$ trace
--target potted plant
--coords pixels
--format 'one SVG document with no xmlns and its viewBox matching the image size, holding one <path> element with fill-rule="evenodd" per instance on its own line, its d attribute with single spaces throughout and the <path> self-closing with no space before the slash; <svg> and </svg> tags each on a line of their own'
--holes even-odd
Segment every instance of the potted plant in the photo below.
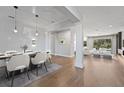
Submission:
<svg viewBox="0 0 124 93">
<path fill-rule="evenodd" d="M 25 45 L 21 47 L 24 51 L 24 54 L 28 48 L 28 47 L 29 46 Z"/>
<path fill-rule="evenodd" d="M 51 52 L 47 51 L 46 53 L 49 54 Z"/>
</svg>

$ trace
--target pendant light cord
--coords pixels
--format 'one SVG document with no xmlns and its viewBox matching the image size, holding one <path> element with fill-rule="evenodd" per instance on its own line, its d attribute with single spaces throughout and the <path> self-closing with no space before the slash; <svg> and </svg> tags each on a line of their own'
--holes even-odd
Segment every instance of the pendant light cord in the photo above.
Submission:
<svg viewBox="0 0 124 93">
<path fill-rule="evenodd" d="M 16 6 L 14 6 L 15 12 L 15 16 L 14 14 L 15 20 L 15 29 L 17 29 L 16 24 L 17 23 L 16 20 L 16 16 L 17 12 L 16 14 L 18 7 Z"/>
<path fill-rule="evenodd" d="M 38 33 L 37 28 L 37 23 L 38 15 L 35 15 L 36 19 L 36 33 Z"/>
<path fill-rule="evenodd" d="M 37 32 L 37 15 L 36 17 L 36 34 Z"/>
<path fill-rule="evenodd" d="M 16 26 L 16 7 L 15 10 L 15 29 L 17 29 Z"/>
</svg>

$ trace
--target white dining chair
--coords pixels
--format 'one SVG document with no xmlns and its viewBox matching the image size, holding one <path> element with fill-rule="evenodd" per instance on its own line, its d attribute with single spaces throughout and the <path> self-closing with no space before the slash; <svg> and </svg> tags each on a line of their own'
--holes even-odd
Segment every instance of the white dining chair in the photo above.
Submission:
<svg viewBox="0 0 124 93">
<path fill-rule="evenodd" d="M 30 64 L 29 56 L 24 54 L 25 55 L 21 55 L 13 56 L 6 64 L 7 68 L 7 72 L 12 72 L 12 77 L 11 86 L 13 86 L 14 77 L 15 75 L 15 71 L 20 70 L 26 69 L 27 74 L 29 81 L 30 79 L 28 72 L 29 62 Z"/>
<path fill-rule="evenodd" d="M 5 60 L 3 59 L 1 60 L 0 61 L 0 67 L 4 67 L 6 64 L 5 65 Z M 5 55 L 4 53 L 0 53 L 0 57 L 2 56 L 6 56 Z"/>
<path fill-rule="evenodd" d="M 47 52 L 47 62 L 48 60 L 51 64 L 52 63 L 52 59 L 51 61 L 52 56 L 51 56 L 50 52 Z"/>
<path fill-rule="evenodd" d="M 0 60 L 0 68 L 3 67 L 7 66 L 6 65 L 4 60 Z"/>
<path fill-rule="evenodd" d="M 40 65 L 42 68 L 42 64 L 44 64 L 46 71 L 48 71 L 47 68 L 46 64 L 45 63 L 47 59 L 47 56 L 45 52 L 41 52 L 43 53 L 37 53 L 37 55 L 33 58 L 31 58 L 31 60 L 32 64 L 37 66 L 36 74 L 38 77 L 38 69 Z"/>
</svg>

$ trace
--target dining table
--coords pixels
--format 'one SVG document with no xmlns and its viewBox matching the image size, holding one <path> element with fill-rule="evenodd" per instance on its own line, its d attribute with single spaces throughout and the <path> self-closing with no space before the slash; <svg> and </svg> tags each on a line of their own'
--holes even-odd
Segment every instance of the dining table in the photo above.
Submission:
<svg viewBox="0 0 124 93">
<path fill-rule="evenodd" d="M 32 69 L 33 71 L 34 66 L 32 64 L 31 59 L 35 57 L 37 53 L 41 53 L 40 52 L 36 52 L 32 51 L 33 52 L 29 52 L 23 53 L 22 52 L 12 53 L 8 54 L 4 53 L 0 55 L 0 60 L 4 60 L 5 64 L 7 64 L 5 63 L 9 62 L 9 59 L 14 56 L 26 54 L 29 55 L 30 62 L 29 67 L 30 72 Z M 6 78 L 9 78 L 9 75 L 7 70 L 7 66 L 5 65 L 4 68 L 5 68 Z"/>
</svg>

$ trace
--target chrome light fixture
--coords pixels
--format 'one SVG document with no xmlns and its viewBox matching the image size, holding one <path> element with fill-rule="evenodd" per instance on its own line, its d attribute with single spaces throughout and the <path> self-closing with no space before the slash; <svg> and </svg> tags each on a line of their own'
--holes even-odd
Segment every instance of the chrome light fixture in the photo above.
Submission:
<svg viewBox="0 0 124 93">
<path fill-rule="evenodd" d="M 37 15 L 35 15 L 36 19 L 36 31 L 35 35 L 38 36 L 39 34 L 38 35 L 37 24 L 37 20 L 39 16 Z"/>
<path fill-rule="evenodd" d="M 15 11 L 14 20 L 15 24 L 14 31 L 16 34 L 18 32 L 16 24 L 16 14 L 18 7 L 16 6 L 14 6 Z"/>
<path fill-rule="evenodd" d="M 32 40 L 32 47 L 35 47 L 36 45 L 36 39 L 34 37 Z"/>
</svg>

